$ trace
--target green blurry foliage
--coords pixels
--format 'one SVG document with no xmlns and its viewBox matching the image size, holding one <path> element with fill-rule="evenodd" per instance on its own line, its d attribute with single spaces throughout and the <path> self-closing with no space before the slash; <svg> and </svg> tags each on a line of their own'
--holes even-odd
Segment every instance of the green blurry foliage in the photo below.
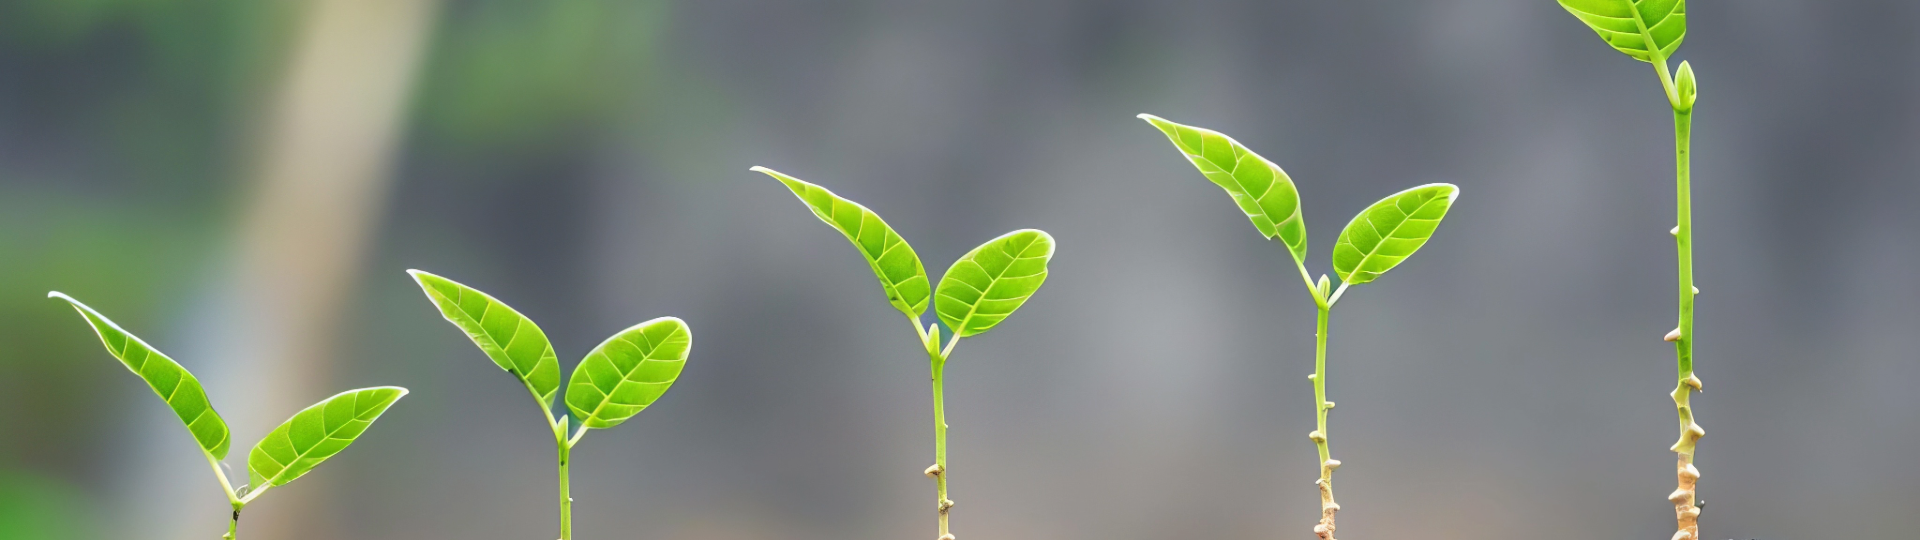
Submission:
<svg viewBox="0 0 1920 540">
<path fill-rule="evenodd" d="M 422 129 L 432 137 L 455 144 L 494 150 L 568 141 L 565 135 L 620 117 L 616 114 L 647 72 L 669 5 L 663 1 L 582 0 L 561 2 L 528 2 L 516 0 L 490 0 L 448 4 L 437 31 L 417 103 Z"/>
<path fill-rule="evenodd" d="M 89 515 L 84 509 L 94 507 L 77 487 L 56 479 L 25 471 L 0 470 L 0 537 L 9 540 L 93 540 L 101 538 L 96 516 Z"/>
</svg>

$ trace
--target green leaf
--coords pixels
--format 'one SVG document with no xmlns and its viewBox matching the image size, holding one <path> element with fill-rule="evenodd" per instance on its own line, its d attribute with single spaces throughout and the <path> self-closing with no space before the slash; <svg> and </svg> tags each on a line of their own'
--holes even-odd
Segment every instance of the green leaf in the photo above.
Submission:
<svg viewBox="0 0 1920 540">
<path fill-rule="evenodd" d="M 1686 32 L 1685 20 L 1686 14 L 1685 0 L 1559 0 L 1560 5 L 1584 22 L 1611 46 L 1635 59 L 1649 62 L 1670 57 L 1681 44 Z"/>
<path fill-rule="evenodd" d="M 1413 187 L 1382 199 L 1357 215 L 1340 234 L 1333 249 L 1332 262 L 1336 274 L 1345 286 L 1370 282 L 1398 264 L 1427 242 L 1459 193 L 1457 186 L 1441 183 Z"/>
<path fill-rule="evenodd" d="M 985 332 L 999 323 L 1022 305 L 1044 282 L 1048 274 L 1047 265 L 1054 252 L 1054 240 L 1047 232 L 1033 229 L 1024 229 L 1011 232 L 979 246 L 956 261 L 943 276 L 937 289 L 936 314 L 960 338 Z"/>
<path fill-rule="evenodd" d="M 801 200 L 807 204 L 818 218 L 842 232 L 860 251 L 879 280 L 891 305 L 915 321 L 925 310 L 931 293 L 929 280 L 921 261 L 909 244 L 875 213 L 859 204 L 838 196 L 829 190 L 770 169 L 756 166 L 750 169 L 774 177 L 784 184 Z"/>
<path fill-rule="evenodd" d="M 1211 130 L 1174 123 L 1150 114 L 1142 114 L 1138 116 L 1161 130 L 1206 178 L 1225 189 L 1258 230 L 1267 238 L 1279 238 L 1289 249 L 1297 263 L 1304 263 L 1308 247 L 1298 192 L 1290 178 L 1281 168 L 1255 153 L 1228 136 Z"/>
<path fill-rule="evenodd" d="M 683 320 L 673 317 L 661 317 L 638 324 L 613 335 L 590 352 L 574 371 L 568 384 L 566 402 L 573 414 L 585 427 L 601 429 L 614 427 L 643 410 L 665 393 L 681 373 L 691 345 L 690 330 Z"/>
<path fill-rule="evenodd" d="M 545 409 L 551 409 L 559 385 L 560 374 L 556 355 L 548 339 L 535 323 L 507 305 L 480 291 L 430 273 L 418 270 L 408 270 L 446 319 L 467 333 L 473 342 L 498 365 L 520 379 Z"/>
<path fill-rule="evenodd" d="M 202 386 L 196 377 L 166 355 L 154 349 L 139 338 L 121 329 L 118 325 L 79 301 L 57 291 L 48 293 L 48 297 L 61 299 L 72 305 L 91 325 L 109 352 L 147 383 L 154 392 L 164 400 L 191 433 L 203 451 L 217 459 L 225 459 L 231 442 L 229 428 L 212 406 Z"/>
<path fill-rule="evenodd" d="M 250 451 L 247 462 L 254 490 L 287 484 L 305 474 L 352 443 L 384 412 L 397 400 L 408 393 L 407 389 L 396 387 L 373 387 L 343 392 L 302 410 L 271 432 Z"/>
</svg>

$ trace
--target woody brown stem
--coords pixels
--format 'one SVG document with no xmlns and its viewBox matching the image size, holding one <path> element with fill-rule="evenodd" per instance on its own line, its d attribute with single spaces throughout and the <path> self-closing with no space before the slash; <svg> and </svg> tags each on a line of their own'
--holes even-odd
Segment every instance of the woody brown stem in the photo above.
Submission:
<svg viewBox="0 0 1920 540">
<path fill-rule="evenodd" d="M 1335 540 L 1335 517 L 1340 508 L 1333 497 L 1331 485 L 1331 473 L 1340 466 L 1339 460 L 1328 460 L 1322 463 L 1321 472 L 1321 478 L 1315 482 L 1320 491 L 1322 513 L 1320 521 L 1314 528 L 1315 535 L 1322 540 Z"/>
<path fill-rule="evenodd" d="M 1681 429 L 1680 438 L 1672 448 L 1677 455 L 1677 489 L 1668 497 L 1675 507 L 1678 528 L 1672 540 L 1699 540 L 1698 518 L 1701 510 L 1697 505 L 1697 484 L 1701 474 L 1692 462 L 1695 448 L 1704 431 L 1694 419 L 1690 404 L 1690 395 L 1702 385 L 1696 374 L 1689 374 L 1687 378 L 1681 381 L 1672 394 L 1678 413 Z"/>
</svg>

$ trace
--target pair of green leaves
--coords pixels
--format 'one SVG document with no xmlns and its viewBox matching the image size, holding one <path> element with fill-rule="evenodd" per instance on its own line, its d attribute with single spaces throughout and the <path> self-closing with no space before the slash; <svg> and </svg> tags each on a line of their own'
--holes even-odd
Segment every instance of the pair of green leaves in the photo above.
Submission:
<svg viewBox="0 0 1920 540">
<path fill-rule="evenodd" d="M 254 491 L 291 482 L 350 445 L 385 411 L 408 390 L 397 387 L 374 387 L 343 392 L 304 409 L 276 428 L 252 449 L 246 461 Z M 214 409 L 197 378 L 176 362 L 83 303 L 59 292 L 50 292 L 48 296 L 66 301 L 82 315 L 95 331 L 109 352 L 143 380 L 163 399 L 192 434 L 204 452 L 215 460 L 223 460 L 229 452 L 231 440 L 229 428 Z"/>
<path fill-rule="evenodd" d="M 1227 192 L 1266 238 L 1278 238 L 1287 246 L 1297 264 L 1304 264 L 1307 244 L 1299 196 L 1289 176 L 1277 166 L 1226 135 L 1207 129 L 1179 124 L 1144 113 L 1139 116 L 1161 130 L 1204 175 Z M 1332 255 L 1332 265 L 1343 286 L 1370 282 L 1407 258 L 1426 243 L 1459 194 L 1456 185 L 1438 183 L 1414 187 L 1384 198 L 1355 216 L 1337 238 Z"/>
<path fill-rule="evenodd" d="M 661 397 L 680 375 L 691 346 L 690 330 L 683 320 L 673 317 L 660 317 L 623 329 L 594 348 L 577 366 L 567 384 L 566 405 L 581 426 L 598 429 L 612 428 L 635 415 Z M 535 323 L 511 307 L 476 289 L 421 270 L 408 271 L 447 320 L 461 329 L 494 362 L 520 380 L 549 414 L 559 387 L 559 370 L 556 355 L 547 337 Z"/>
<path fill-rule="evenodd" d="M 938 318 L 960 338 L 987 332 L 1024 304 L 1045 281 L 1055 242 L 1048 233 L 1034 229 L 1015 230 L 978 246 L 951 265 L 936 288 L 930 288 L 925 268 L 912 247 L 877 214 L 822 187 L 764 167 L 751 168 L 781 181 L 821 219 L 844 234 L 864 256 L 893 306 L 917 324 L 932 296 Z"/>
</svg>

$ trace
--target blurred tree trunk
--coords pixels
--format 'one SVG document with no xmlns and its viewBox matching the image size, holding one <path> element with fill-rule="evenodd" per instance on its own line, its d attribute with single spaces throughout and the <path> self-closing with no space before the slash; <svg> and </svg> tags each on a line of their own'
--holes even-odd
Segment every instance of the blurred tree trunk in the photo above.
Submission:
<svg viewBox="0 0 1920 540">
<path fill-rule="evenodd" d="M 233 425 L 237 441 L 228 460 L 236 484 L 246 481 L 245 454 L 257 440 L 297 410 L 344 389 L 334 375 L 339 324 L 351 299 L 390 180 L 411 93 L 437 10 L 438 0 L 308 0 L 276 80 L 270 88 L 254 157 L 245 171 L 249 180 L 240 212 L 230 267 L 219 273 L 227 278 L 214 286 L 205 321 L 195 325 L 217 361 L 214 400 Z M 336 538 L 338 513 L 328 510 L 338 484 L 323 472 L 273 492 L 246 509 L 241 520 L 241 537 L 310 540 Z M 212 538 L 218 531 L 200 528 L 201 519 L 190 519 L 166 533 L 166 538 Z M 155 504 L 184 506 L 173 514 L 212 513 L 164 500 Z M 193 487 L 204 487 L 204 477 L 194 476 Z"/>
</svg>

